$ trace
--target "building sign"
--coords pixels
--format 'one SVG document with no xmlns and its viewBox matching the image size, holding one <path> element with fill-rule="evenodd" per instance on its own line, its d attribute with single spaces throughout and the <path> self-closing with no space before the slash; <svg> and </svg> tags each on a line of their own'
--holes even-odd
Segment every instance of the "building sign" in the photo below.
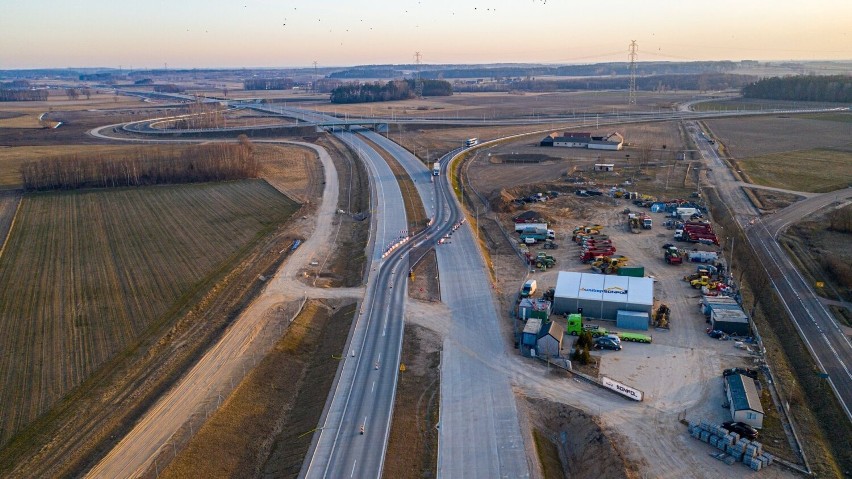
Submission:
<svg viewBox="0 0 852 479">
<path fill-rule="evenodd" d="M 602 376 L 602 384 L 603 386 L 629 398 L 638 401 L 643 401 L 643 392 L 620 383 L 604 376 Z"/>
<path fill-rule="evenodd" d="M 580 288 L 581 292 L 582 291 L 593 293 L 618 294 L 623 294 L 627 296 L 628 290 L 616 286 L 612 286 L 605 289 L 587 288 Z"/>
</svg>

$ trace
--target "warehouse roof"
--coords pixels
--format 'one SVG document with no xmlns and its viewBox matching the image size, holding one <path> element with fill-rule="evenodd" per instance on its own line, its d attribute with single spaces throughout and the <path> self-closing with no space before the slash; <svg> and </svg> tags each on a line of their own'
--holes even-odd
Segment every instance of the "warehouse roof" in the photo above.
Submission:
<svg viewBox="0 0 852 479">
<path fill-rule="evenodd" d="M 559 271 L 554 296 L 558 298 L 583 299 L 609 302 L 653 305 L 654 291 L 654 284 L 653 279 L 622 276 L 615 276 L 589 273 L 567 272 Z"/>
<path fill-rule="evenodd" d="M 755 384 L 753 379 L 739 374 L 734 374 L 726 377 L 727 384 L 731 395 L 731 399 L 734 410 L 751 410 L 762 414 L 764 413 Z"/>
</svg>

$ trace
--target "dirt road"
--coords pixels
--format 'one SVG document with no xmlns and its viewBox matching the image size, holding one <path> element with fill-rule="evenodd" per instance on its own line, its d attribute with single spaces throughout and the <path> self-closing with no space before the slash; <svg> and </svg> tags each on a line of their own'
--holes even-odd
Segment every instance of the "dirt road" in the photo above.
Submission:
<svg viewBox="0 0 852 479">
<path fill-rule="evenodd" d="M 271 345 L 275 335 L 262 333 L 277 319 L 272 312 L 282 303 L 303 298 L 308 288 L 303 283 L 301 288 L 295 288 L 292 280 L 299 271 L 313 261 L 322 261 L 322 254 L 331 250 L 330 243 L 333 233 L 333 221 L 338 198 L 338 184 L 337 173 L 333 163 L 325 150 L 315 145 L 304 143 L 296 143 L 316 151 L 324 169 L 325 183 L 321 204 L 316 213 L 316 223 L 313 232 L 281 267 L 259 298 L 251 304 L 222 337 L 221 341 L 208 351 L 177 385 L 160 399 L 110 453 L 91 470 L 86 477 L 101 478 L 135 477 L 150 467 L 156 454 L 211 395 L 215 396 L 254 356 L 262 356 Z M 357 295 L 359 290 L 346 291 Z"/>
</svg>

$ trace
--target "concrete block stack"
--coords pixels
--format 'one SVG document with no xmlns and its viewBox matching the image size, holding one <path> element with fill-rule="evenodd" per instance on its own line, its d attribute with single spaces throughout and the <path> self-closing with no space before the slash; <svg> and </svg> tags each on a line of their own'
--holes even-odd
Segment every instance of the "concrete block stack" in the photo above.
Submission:
<svg viewBox="0 0 852 479">
<path fill-rule="evenodd" d="M 729 465 L 735 462 L 741 462 L 753 470 L 758 471 L 772 463 L 774 459 L 772 455 L 763 451 L 762 443 L 741 438 L 738 434 L 729 432 L 720 426 L 702 420 L 701 422 L 689 422 L 688 430 L 691 436 L 711 445 L 723 452 L 718 458 Z"/>
</svg>

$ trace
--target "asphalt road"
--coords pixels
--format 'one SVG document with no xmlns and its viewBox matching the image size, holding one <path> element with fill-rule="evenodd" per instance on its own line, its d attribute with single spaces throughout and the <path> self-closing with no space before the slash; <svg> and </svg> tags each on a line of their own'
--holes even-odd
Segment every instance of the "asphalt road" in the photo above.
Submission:
<svg viewBox="0 0 852 479">
<path fill-rule="evenodd" d="M 777 242 L 777 237 L 786 227 L 810 214 L 835 202 L 847 201 L 852 195 L 852 188 L 807 198 L 764 218 L 759 217 L 758 213 L 743 192 L 740 184 L 719 157 L 716 149 L 696 132 L 694 137 L 706 164 L 713 169 L 707 174 L 723 200 L 742 227 L 768 273 L 772 284 L 810 352 L 822 370 L 828 374 L 827 381 L 837 396 L 848 417 L 852 419 L 852 346 L 833 316 L 819 300 L 811 286 L 804 278 Z"/>
</svg>

